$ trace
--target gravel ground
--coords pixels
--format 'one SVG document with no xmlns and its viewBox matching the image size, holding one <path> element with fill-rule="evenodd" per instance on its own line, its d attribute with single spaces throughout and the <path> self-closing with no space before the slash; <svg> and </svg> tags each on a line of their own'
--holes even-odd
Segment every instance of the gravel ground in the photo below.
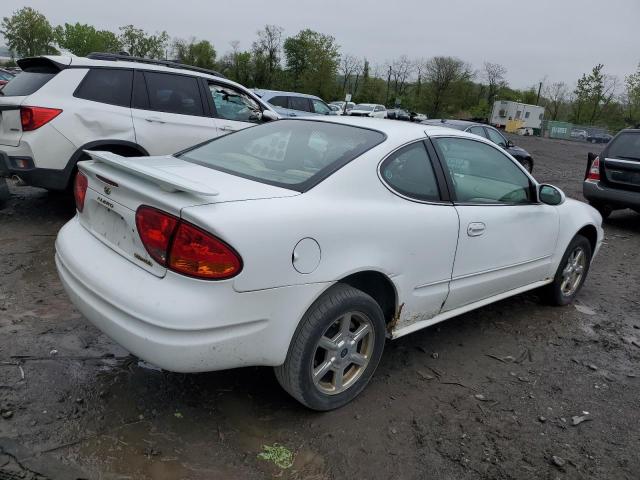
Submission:
<svg viewBox="0 0 640 480">
<path fill-rule="evenodd" d="M 70 304 L 56 275 L 53 259 L 55 233 L 74 214 L 67 199 L 32 188 L 12 189 L 12 196 L 0 219 L 0 479 L 19 478 L 174 479 L 242 478 L 337 479 L 352 477 L 371 479 L 579 479 L 637 479 L 640 471 L 640 367 L 640 309 L 639 283 L 640 216 L 630 211 L 616 212 L 606 224 L 606 241 L 576 304 L 559 309 L 543 305 L 534 292 L 514 297 L 387 344 L 383 359 L 370 385 L 357 400 L 340 410 L 321 414 L 304 409 L 281 390 L 269 368 L 253 368 L 205 374 L 184 375 L 158 371 L 132 357 L 89 324 Z M 513 138 L 534 156 L 536 178 L 559 186 L 570 196 L 581 200 L 581 181 L 589 145 L 536 138 Z M 264 445 L 283 444 L 295 454 L 294 466 L 284 471 L 257 456 Z"/>
</svg>

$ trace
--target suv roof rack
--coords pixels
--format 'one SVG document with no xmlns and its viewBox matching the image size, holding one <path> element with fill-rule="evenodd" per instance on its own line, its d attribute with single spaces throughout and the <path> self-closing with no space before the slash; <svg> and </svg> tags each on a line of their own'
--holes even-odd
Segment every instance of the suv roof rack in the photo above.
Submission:
<svg viewBox="0 0 640 480">
<path fill-rule="evenodd" d="M 120 61 L 125 61 L 165 66 L 167 67 L 192 71 L 213 75 L 222 78 L 227 78 L 223 75 L 216 71 L 199 67 L 184 64 L 174 61 L 149 59 L 147 58 L 138 57 L 122 54 L 118 54 L 99 52 L 92 52 L 85 57 L 87 58 L 97 60 Z"/>
</svg>

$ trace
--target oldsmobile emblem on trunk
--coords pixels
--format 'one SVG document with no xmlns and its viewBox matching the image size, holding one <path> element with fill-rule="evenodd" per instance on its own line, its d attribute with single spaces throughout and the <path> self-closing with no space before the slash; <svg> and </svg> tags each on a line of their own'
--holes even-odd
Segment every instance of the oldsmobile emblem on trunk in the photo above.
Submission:
<svg viewBox="0 0 640 480">
<path fill-rule="evenodd" d="M 104 192 L 106 195 L 110 195 L 111 191 L 111 188 L 107 186 L 104 187 Z"/>
</svg>

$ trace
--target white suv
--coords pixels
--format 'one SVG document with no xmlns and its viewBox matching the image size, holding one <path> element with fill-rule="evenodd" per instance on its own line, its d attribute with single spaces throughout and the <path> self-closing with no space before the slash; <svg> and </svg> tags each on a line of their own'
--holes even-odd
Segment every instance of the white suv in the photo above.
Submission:
<svg viewBox="0 0 640 480">
<path fill-rule="evenodd" d="M 88 157 L 83 150 L 105 150 L 125 156 L 138 156 L 171 154 L 220 135 L 279 117 L 274 110 L 252 92 L 214 72 L 171 62 L 157 61 L 112 54 L 92 54 L 87 57 L 49 56 L 22 59 L 17 62 L 23 71 L 0 91 L 0 177 L 12 177 L 16 182 L 53 190 L 63 190 L 68 187 L 78 161 Z"/>
</svg>

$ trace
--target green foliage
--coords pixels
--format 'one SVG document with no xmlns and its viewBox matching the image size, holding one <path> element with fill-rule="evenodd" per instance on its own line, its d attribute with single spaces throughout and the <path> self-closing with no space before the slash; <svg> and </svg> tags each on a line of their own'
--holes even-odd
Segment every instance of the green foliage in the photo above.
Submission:
<svg viewBox="0 0 640 480">
<path fill-rule="evenodd" d="M 185 64 L 210 69 L 215 68 L 216 52 L 212 44 L 206 40 L 197 41 L 193 38 L 189 41 L 181 40 L 179 39 L 174 42 L 174 48 L 176 56 L 176 59 Z"/>
<path fill-rule="evenodd" d="M 299 32 L 296 36 L 287 38 L 284 43 L 284 50 L 286 61 L 286 70 L 290 88 L 297 91 L 313 94 L 323 97 L 329 98 L 334 96 L 336 88 L 335 81 L 340 57 L 339 48 L 333 37 L 307 29 Z"/>
<path fill-rule="evenodd" d="M 293 453 L 287 448 L 274 442 L 273 446 L 263 445 L 263 452 L 258 454 L 258 458 L 274 463 L 277 466 L 282 469 L 287 469 L 293 467 Z"/>
<path fill-rule="evenodd" d="M 102 52 L 117 53 L 122 49 L 122 45 L 119 39 L 113 32 L 105 30 L 96 30 L 93 26 L 78 23 L 74 24 L 65 23 L 65 26 L 57 26 L 54 31 L 55 40 L 60 48 L 65 49 L 78 56 L 85 56 L 92 52 Z"/>
<path fill-rule="evenodd" d="M 575 123 L 586 123 L 593 124 L 599 118 L 603 108 L 607 107 L 613 96 L 613 86 L 608 80 L 603 71 L 604 65 L 598 63 L 592 70 L 590 74 L 583 74 L 577 83 L 576 89 L 574 90 L 575 100 L 571 120 Z"/>
<path fill-rule="evenodd" d="M 156 59 L 160 59 L 165 57 L 169 39 L 169 35 L 164 31 L 154 34 L 148 34 L 142 29 L 136 28 L 132 25 L 121 26 L 119 39 L 124 49 L 132 56 L 142 57 Z"/>
<path fill-rule="evenodd" d="M 0 33 L 3 34 L 10 49 L 22 57 L 35 56 L 45 54 L 53 54 L 58 52 L 53 46 L 54 42 L 54 31 L 51 25 L 44 15 L 29 7 L 25 7 L 17 11 L 10 17 L 4 17 L 0 25 Z"/>
<path fill-rule="evenodd" d="M 625 77 L 625 84 L 626 110 L 625 115 L 627 123 L 633 126 L 640 124 L 640 64 L 639 64 L 636 72 Z"/>
</svg>

